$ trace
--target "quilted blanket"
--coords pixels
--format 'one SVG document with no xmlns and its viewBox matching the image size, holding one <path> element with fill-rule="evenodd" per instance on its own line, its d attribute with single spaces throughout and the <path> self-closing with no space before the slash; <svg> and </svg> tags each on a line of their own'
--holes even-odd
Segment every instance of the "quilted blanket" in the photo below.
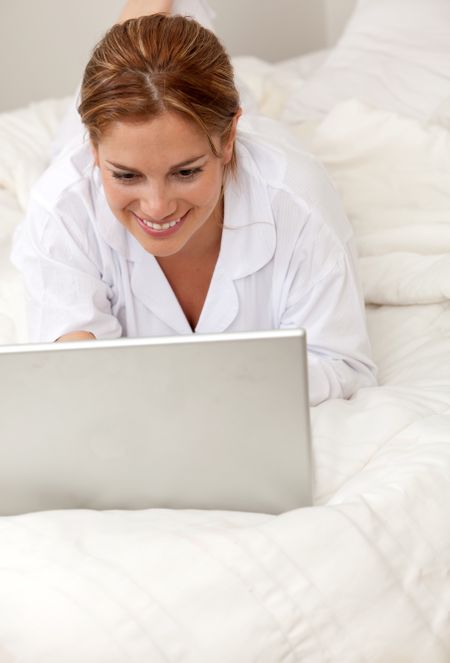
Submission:
<svg viewBox="0 0 450 663">
<path fill-rule="evenodd" d="M 82 510 L 35 513 L 0 519 L 0 663 L 230 662 L 237 663 L 364 663 L 447 663 L 450 659 L 450 231 L 450 133 L 442 127 L 428 126 L 351 101 L 337 106 L 323 119 L 290 127 L 307 148 L 324 162 L 344 200 L 358 243 L 370 333 L 379 373 L 379 387 L 361 390 L 350 401 L 331 400 L 312 409 L 316 506 L 275 516 L 235 512 L 148 510 L 135 512 Z M 22 285 L 7 259 L 12 233 L 23 213 L 30 186 L 49 158 L 51 140 L 67 101 L 59 99 L 0 116 L 0 343 L 18 342 L 24 338 Z M 257 107 L 276 117 L 298 78 L 293 70 L 242 59 L 236 65 Z"/>
</svg>

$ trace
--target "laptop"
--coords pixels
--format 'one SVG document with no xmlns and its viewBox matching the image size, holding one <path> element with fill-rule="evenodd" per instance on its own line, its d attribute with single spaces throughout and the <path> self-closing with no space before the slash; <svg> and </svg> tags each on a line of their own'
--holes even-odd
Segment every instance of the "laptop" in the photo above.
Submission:
<svg viewBox="0 0 450 663">
<path fill-rule="evenodd" d="M 304 330 L 201 335 L 145 339 L 125 339 L 0 347 L 0 515 L 12 515 L 35 511 L 62 509 L 135 509 L 158 508 L 233 510 L 277 514 L 312 504 L 311 460 L 306 341 Z"/>
</svg>

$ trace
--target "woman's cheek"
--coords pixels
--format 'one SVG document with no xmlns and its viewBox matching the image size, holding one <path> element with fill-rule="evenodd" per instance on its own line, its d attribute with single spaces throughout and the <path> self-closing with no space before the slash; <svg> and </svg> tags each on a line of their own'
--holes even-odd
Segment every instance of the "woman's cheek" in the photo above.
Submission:
<svg viewBox="0 0 450 663">
<path fill-rule="evenodd" d="M 111 208 L 118 209 L 123 209 L 127 208 L 136 197 L 135 195 L 131 195 L 131 191 L 123 191 L 123 186 L 113 183 L 115 184 L 110 185 L 106 191 L 105 189 L 105 194 L 109 203 Z"/>
<path fill-rule="evenodd" d="M 214 170 L 209 176 L 202 184 L 202 188 L 199 191 L 199 200 L 203 200 L 203 204 L 211 205 L 216 204 L 221 192 L 222 187 L 223 175 L 221 171 Z"/>
</svg>

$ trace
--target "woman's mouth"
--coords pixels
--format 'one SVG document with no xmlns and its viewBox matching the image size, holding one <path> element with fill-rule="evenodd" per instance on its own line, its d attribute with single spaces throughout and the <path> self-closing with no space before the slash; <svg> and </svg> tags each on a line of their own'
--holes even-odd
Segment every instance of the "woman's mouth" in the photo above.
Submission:
<svg viewBox="0 0 450 663">
<path fill-rule="evenodd" d="M 184 221 L 188 213 L 178 219 L 174 219 L 168 222 L 161 223 L 157 223 L 146 220 L 138 216 L 135 212 L 131 212 L 136 219 L 139 225 L 145 232 L 153 237 L 159 237 L 161 238 L 169 236 L 177 231 Z"/>
</svg>

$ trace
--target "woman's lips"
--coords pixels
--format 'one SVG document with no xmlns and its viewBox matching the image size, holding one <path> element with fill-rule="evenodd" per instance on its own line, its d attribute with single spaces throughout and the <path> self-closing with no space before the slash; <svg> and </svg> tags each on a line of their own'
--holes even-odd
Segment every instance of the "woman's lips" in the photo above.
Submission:
<svg viewBox="0 0 450 663">
<path fill-rule="evenodd" d="M 136 219 L 140 227 L 149 235 L 153 237 L 163 238 L 171 235 L 178 231 L 178 230 L 183 223 L 188 213 L 178 219 L 173 219 L 172 221 L 163 223 L 155 223 L 147 221 L 138 216 L 135 212 L 131 212 Z"/>
</svg>

